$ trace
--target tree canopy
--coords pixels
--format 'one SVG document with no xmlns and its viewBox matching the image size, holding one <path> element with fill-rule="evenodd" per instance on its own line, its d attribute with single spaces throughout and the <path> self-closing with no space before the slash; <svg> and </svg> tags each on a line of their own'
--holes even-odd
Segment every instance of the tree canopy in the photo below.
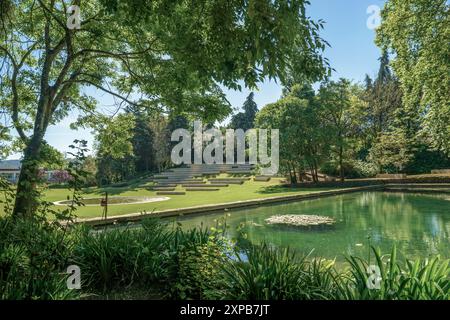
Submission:
<svg viewBox="0 0 450 320">
<path fill-rule="evenodd" d="M 321 79 L 327 71 L 327 62 L 320 56 L 326 45 L 318 34 L 323 22 L 314 22 L 305 13 L 306 0 L 268 2 L 263 0 L 241 1 L 204 0 L 196 1 L 149 0 L 145 1 L 126 0 L 122 1 L 97 0 L 89 1 L 26 0 L 15 2 L 2 12 L 2 29 L 0 41 L 0 104 L 10 118 L 24 147 L 24 159 L 16 196 L 15 214 L 31 214 L 36 206 L 35 187 L 41 148 L 46 130 L 50 124 L 57 123 L 73 109 L 80 110 L 89 119 L 95 114 L 97 102 L 88 89 L 95 88 L 131 105 L 138 105 L 160 111 L 170 110 L 195 114 L 208 122 L 224 118 L 231 110 L 218 84 L 231 88 L 239 88 L 238 80 L 243 80 L 246 86 L 253 86 L 265 77 L 278 78 L 283 82 L 287 74 L 293 71 L 313 80 Z M 82 18 L 79 28 L 68 28 L 67 19 L 72 13 L 68 7 L 73 4 L 79 6 Z"/>
<path fill-rule="evenodd" d="M 245 131 L 254 127 L 254 122 L 256 114 L 258 111 L 257 105 L 254 100 L 254 94 L 252 91 L 247 97 L 243 105 L 244 112 L 240 112 L 234 115 L 233 116 L 230 123 L 230 127 L 234 129 L 242 129 Z"/>
<path fill-rule="evenodd" d="M 421 132 L 426 138 L 430 146 L 450 154 L 450 97 L 449 93 L 450 83 L 450 45 L 450 17 L 448 1 L 444 0 L 388 0 L 382 11 L 382 23 L 377 32 L 377 42 L 383 49 L 388 50 L 394 55 L 392 66 L 400 82 L 403 93 L 403 103 L 406 113 L 414 113 L 418 116 L 423 114 L 424 120 L 421 126 Z"/>
<path fill-rule="evenodd" d="M 297 180 L 297 173 L 301 179 L 304 173 L 308 169 L 316 182 L 319 167 L 329 153 L 329 137 L 330 131 L 325 122 L 321 118 L 322 107 L 317 103 L 314 91 L 309 84 L 300 84 L 298 85 L 293 85 L 289 93 L 276 102 L 265 106 L 258 112 L 255 122 L 259 128 L 276 129 L 280 129 L 280 166 L 281 170 L 289 175 L 294 184 Z"/>
</svg>

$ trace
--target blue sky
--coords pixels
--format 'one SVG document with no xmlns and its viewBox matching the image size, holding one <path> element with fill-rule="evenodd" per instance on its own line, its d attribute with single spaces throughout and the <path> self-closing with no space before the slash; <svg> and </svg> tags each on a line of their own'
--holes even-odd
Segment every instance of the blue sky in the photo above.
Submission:
<svg viewBox="0 0 450 320">
<path fill-rule="evenodd" d="M 367 8 L 372 5 L 383 6 L 385 0 L 311 0 L 311 4 L 306 11 L 313 19 L 321 19 L 326 22 L 325 27 L 321 34 L 323 38 L 329 42 L 331 47 L 326 50 L 325 55 L 329 60 L 332 67 L 336 70 L 333 74 L 334 79 L 342 77 L 358 82 L 363 81 L 365 74 L 375 75 L 378 68 L 378 59 L 380 55 L 380 50 L 374 43 L 375 31 L 368 28 L 366 23 L 370 15 L 367 12 Z M 93 146 L 93 137 L 90 130 L 82 130 L 74 131 L 69 128 L 70 123 L 76 119 L 77 115 L 74 111 L 71 115 L 57 125 L 49 127 L 45 139 L 53 146 L 62 152 L 66 151 L 74 139 L 84 139 L 88 141 L 91 150 Z M 273 81 L 267 81 L 260 84 L 258 89 L 255 93 L 255 100 L 259 108 L 278 100 L 281 94 L 281 86 Z M 250 91 L 245 88 L 240 92 L 225 89 L 226 97 L 233 107 L 240 108 Z M 112 104 L 112 99 L 100 91 L 96 91 L 95 94 L 102 109 L 112 109 L 107 106 Z M 17 158 L 21 156 L 15 153 L 8 158 Z"/>
<path fill-rule="evenodd" d="M 369 6 L 376 5 L 382 8 L 385 0 L 310 0 L 312 4 L 308 7 L 307 14 L 316 20 L 323 19 L 326 23 L 321 33 L 323 39 L 329 42 L 330 46 L 325 52 L 325 56 L 329 59 L 331 67 L 336 70 L 331 78 L 336 79 L 343 77 L 358 82 L 363 81 L 366 73 L 372 76 L 377 73 L 379 64 L 378 59 L 380 55 L 380 49 L 374 44 L 375 32 L 367 27 L 367 21 L 370 15 L 366 13 Z M 259 87 L 259 91 L 255 91 L 255 100 L 260 108 L 266 104 L 276 101 L 280 97 L 282 88 L 274 82 L 263 82 Z M 242 105 L 250 91 L 246 90 L 239 92 L 225 90 L 228 99 L 234 107 L 239 107 Z"/>
</svg>

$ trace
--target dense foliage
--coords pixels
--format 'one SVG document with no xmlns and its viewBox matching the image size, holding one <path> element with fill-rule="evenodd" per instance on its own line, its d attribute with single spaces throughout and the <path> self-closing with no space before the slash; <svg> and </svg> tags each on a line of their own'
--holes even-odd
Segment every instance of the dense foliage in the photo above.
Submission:
<svg viewBox="0 0 450 320">
<path fill-rule="evenodd" d="M 69 224 L 80 201 L 79 189 L 83 179 L 81 149 L 69 172 L 74 177 L 69 183 L 73 189 L 72 204 L 62 211 L 55 211 L 46 203 L 42 203 L 33 219 L 19 219 L 13 216 L 11 202 L 14 194 L 10 185 L 0 178 L 0 188 L 4 190 L 3 199 L 7 215 L 0 217 L 0 299 L 90 299 L 98 297 L 180 299 L 393 299 L 450 299 L 450 262 L 436 256 L 429 259 L 398 261 L 395 246 L 390 255 L 384 256 L 373 247 L 368 260 L 357 257 L 349 256 L 345 268 L 335 268 L 334 261 L 295 255 L 287 249 L 280 249 L 264 243 L 254 244 L 248 241 L 244 229 L 238 228 L 235 238 L 228 239 L 226 222 L 219 220 L 214 228 L 209 229 L 199 228 L 184 230 L 179 223 L 154 218 L 143 220 L 140 226 L 126 225 L 93 229 L 89 226 Z M 81 269 L 81 290 L 68 289 L 66 282 L 68 278 L 67 267 L 75 264 Z M 371 279 L 372 273 L 368 270 L 368 265 L 379 268 L 379 278 Z M 379 286 L 375 288 L 367 287 L 373 282 Z M 56 218 L 47 220 L 52 214 Z"/>
<path fill-rule="evenodd" d="M 430 145 L 433 149 L 443 151 L 448 155 L 450 150 L 450 97 L 449 93 L 450 83 L 450 48 L 448 44 L 450 40 L 450 7 L 447 0 L 391 0 L 387 1 L 382 11 L 382 25 L 377 31 L 377 44 L 393 53 L 392 67 L 399 80 L 403 94 L 403 107 L 405 114 L 417 118 L 423 117 L 420 127 L 420 132 L 427 145 Z"/>
<path fill-rule="evenodd" d="M 252 91 L 247 97 L 243 105 L 243 112 L 236 113 L 231 119 L 229 127 L 233 129 L 241 129 L 245 131 L 249 129 L 254 128 L 254 122 L 256 114 L 258 111 L 257 105 L 254 100 L 254 94 Z"/>
<path fill-rule="evenodd" d="M 250 87 L 266 77 L 284 79 L 288 73 L 300 74 L 311 80 L 321 79 L 327 71 L 327 63 L 321 55 L 326 43 L 318 36 L 323 23 L 313 21 L 305 14 L 305 0 L 268 2 L 259 0 L 246 2 L 213 0 L 189 1 L 154 0 L 150 1 L 77 1 L 83 17 L 79 27 L 71 28 L 66 22 L 71 16 L 68 11 L 71 1 L 40 0 L 30 1 L 2 2 L 2 27 L 0 35 L 0 104 L 9 121 L 10 126 L 15 128 L 24 155 L 14 210 L 16 215 L 32 215 L 37 206 L 36 192 L 42 145 L 48 126 L 59 122 L 73 109 L 82 114 L 77 124 L 86 126 L 102 120 L 94 92 L 104 92 L 124 103 L 160 112 L 190 113 L 208 122 L 223 119 L 232 111 L 219 85 L 231 88 L 239 88 L 239 79 Z M 2 126 L 2 136 L 8 133 Z"/>
<path fill-rule="evenodd" d="M 81 299 L 108 295 L 119 290 L 125 292 L 134 287 L 145 297 L 177 299 L 380 299 L 450 299 L 450 266 L 448 261 L 435 258 L 424 260 L 397 262 L 395 247 L 390 255 L 384 257 L 374 248 L 372 259 L 380 269 L 382 278 L 379 289 L 368 289 L 367 284 L 370 275 L 367 271 L 368 261 L 357 257 L 348 257 L 347 269 L 337 271 L 331 261 L 296 256 L 287 250 L 276 249 L 266 245 L 247 245 L 242 249 L 223 237 L 223 225 L 214 230 L 196 229 L 185 231 L 178 226 L 151 220 L 145 220 L 140 228 L 130 227 L 96 230 L 80 226 L 67 228 L 56 223 L 47 223 L 25 220 L 17 223 L 3 216 L 0 220 L 0 299 Z M 68 290 L 66 284 L 66 267 L 75 264 L 81 268 L 81 290 Z"/>
<path fill-rule="evenodd" d="M 429 136 L 422 134 L 428 120 L 425 113 L 417 109 L 413 112 L 405 106 L 402 97 L 402 88 L 390 65 L 386 51 L 380 59 L 380 67 L 377 76 L 374 80 L 367 76 L 364 84 L 354 84 L 345 79 L 322 81 L 316 93 L 309 83 L 290 84 L 284 91 L 284 96 L 276 102 L 263 107 L 256 115 L 256 126 L 263 128 L 280 128 L 280 160 L 282 172 L 289 176 L 292 182 L 302 181 L 306 177 L 316 181 L 318 172 L 341 178 L 373 177 L 378 173 L 429 173 L 434 169 L 446 168 L 450 166 L 450 157 L 442 150 L 436 149 L 429 141 Z"/>
<path fill-rule="evenodd" d="M 322 83 L 319 92 L 315 93 L 310 84 L 296 84 L 286 91 L 284 97 L 277 102 L 263 107 L 256 117 L 256 125 L 261 128 L 280 128 L 280 162 L 282 171 L 290 175 L 291 181 L 297 182 L 297 175 L 301 181 L 307 172 L 314 181 L 318 180 L 318 171 L 340 175 L 342 178 L 349 175 L 345 168 L 352 164 L 357 146 L 353 138 L 360 136 L 362 119 L 364 110 L 364 103 L 359 95 L 360 89 L 342 78 L 338 82 L 330 81 Z M 325 168 L 331 164 L 332 169 L 328 172 Z"/>
</svg>

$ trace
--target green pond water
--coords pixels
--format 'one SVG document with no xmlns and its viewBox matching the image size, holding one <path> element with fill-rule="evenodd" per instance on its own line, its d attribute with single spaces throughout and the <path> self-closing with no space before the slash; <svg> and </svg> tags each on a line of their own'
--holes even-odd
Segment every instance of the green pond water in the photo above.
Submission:
<svg viewBox="0 0 450 320">
<path fill-rule="evenodd" d="M 302 254 L 307 254 L 314 249 L 312 256 L 336 259 L 338 263 L 344 261 L 344 255 L 368 256 L 369 244 L 380 247 L 383 253 L 389 253 L 394 243 L 399 250 L 399 256 L 405 256 L 411 259 L 439 254 L 444 258 L 450 258 L 450 194 L 442 194 L 434 195 L 380 192 L 362 192 L 298 202 L 291 202 L 280 204 L 235 210 L 205 215 L 187 216 L 177 219 L 185 229 L 197 226 L 212 227 L 224 217 L 228 226 L 227 235 L 236 239 L 239 234 L 237 227 L 241 226 L 249 241 L 257 243 L 263 240 L 276 247 L 288 247 Z M 264 220 L 273 215 L 283 214 L 321 215 L 333 217 L 336 221 L 335 226 L 318 229 L 301 229 L 290 227 L 267 225 Z"/>
</svg>

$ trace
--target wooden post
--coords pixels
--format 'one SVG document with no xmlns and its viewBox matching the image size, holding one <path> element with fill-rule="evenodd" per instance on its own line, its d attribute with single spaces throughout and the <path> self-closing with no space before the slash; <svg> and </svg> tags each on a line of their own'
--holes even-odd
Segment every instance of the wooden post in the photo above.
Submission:
<svg viewBox="0 0 450 320">
<path fill-rule="evenodd" d="M 108 192 L 105 192 L 105 198 L 103 198 L 101 202 L 101 206 L 103 206 L 103 211 L 102 218 L 106 219 L 107 218 L 108 204 Z"/>
<path fill-rule="evenodd" d="M 105 192 L 105 197 L 106 203 L 105 208 L 105 212 L 104 216 L 105 214 L 105 219 L 107 218 L 108 208 L 108 192 Z"/>
</svg>

